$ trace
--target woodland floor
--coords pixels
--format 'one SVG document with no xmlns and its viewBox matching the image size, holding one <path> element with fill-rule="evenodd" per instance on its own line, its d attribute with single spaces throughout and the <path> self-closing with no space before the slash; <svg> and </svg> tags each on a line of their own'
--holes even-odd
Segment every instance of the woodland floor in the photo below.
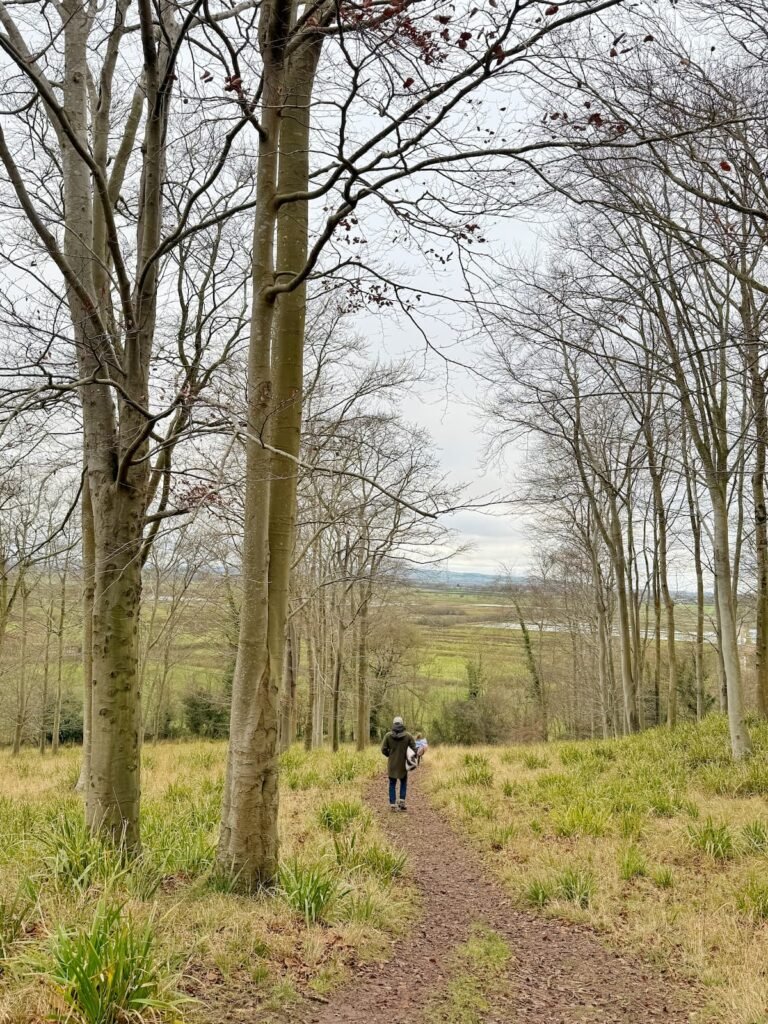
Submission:
<svg viewBox="0 0 768 1024">
<path fill-rule="evenodd" d="M 606 948 L 593 933 L 582 927 L 517 911 L 498 884 L 485 872 L 482 863 L 431 805 L 419 785 L 422 779 L 415 779 L 406 813 L 391 814 L 386 804 L 385 779 L 369 790 L 369 799 L 390 842 L 407 853 L 410 877 L 421 894 L 422 913 L 405 941 L 401 940 L 389 962 L 360 965 L 347 983 L 332 993 L 329 1002 L 293 1006 L 287 1016 L 266 1019 L 304 1024 L 404 1024 L 415 1019 L 427 1022 L 481 1021 L 485 1024 L 653 1024 L 658 1021 L 674 1024 L 688 1022 L 702 1002 L 693 988 L 683 982 Z M 483 976 L 472 982 L 482 992 L 462 1008 L 462 997 L 450 994 L 461 970 L 460 949 L 481 928 L 503 939 L 509 952 L 501 977 L 483 991 Z"/>
</svg>

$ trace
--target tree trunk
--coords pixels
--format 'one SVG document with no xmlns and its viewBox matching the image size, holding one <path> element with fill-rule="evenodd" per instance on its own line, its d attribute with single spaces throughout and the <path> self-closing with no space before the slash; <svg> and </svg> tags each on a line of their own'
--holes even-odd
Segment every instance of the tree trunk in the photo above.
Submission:
<svg viewBox="0 0 768 1024">
<path fill-rule="evenodd" d="M 741 284 L 741 314 L 745 337 L 745 352 L 750 389 L 750 401 L 755 433 L 753 470 L 751 477 L 755 530 L 756 586 L 756 627 L 755 658 L 757 707 L 762 716 L 768 715 L 768 517 L 765 488 L 766 470 L 766 445 L 768 441 L 768 411 L 766 407 L 766 386 L 760 361 L 761 341 L 752 292 L 749 286 Z"/>
<path fill-rule="evenodd" d="M 706 713 L 703 658 L 704 654 L 704 603 L 705 599 L 701 541 L 701 519 L 699 510 L 696 475 L 690 463 L 688 452 L 688 444 L 685 432 L 685 420 L 683 423 L 682 450 L 687 499 L 693 546 L 694 569 L 696 578 L 697 609 L 696 620 L 696 631 L 694 643 L 694 654 L 697 721 L 701 721 Z"/>
<path fill-rule="evenodd" d="M 718 574 L 714 574 L 713 588 L 714 592 L 715 620 L 717 639 L 716 650 L 718 662 L 718 698 L 719 710 L 722 714 L 726 714 L 728 710 L 728 696 L 725 665 L 723 653 L 723 634 L 721 608 L 719 593 Z"/>
<path fill-rule="evenodd" d="M 540 672 L 541 665 L 537 663 L 534 653 L 529 632 L 519 604 L 515 599 L 514 604 L 520 626 L 526 659 L 531 682 L 531 689 L 537 709 L 539 732 L 539 737 L 542 742 L 546 742 L 548 738 L 548 730 L 546 697 Z M 572 680 L 576 678 L 575 663 L 571 674 Z M 572 634 L 572 654 L 574 646 L 574 639 Z"/>
<path fill-rule="evenodd" d="M 279 689 L 271 655 L 270 639 L 269 554 L 271 469 L 269 453 L 260 441 L 269 442 L 272 405 L 271 352 L 274 305 L 270 290 L 274 284 L 274 237 L 280 118 L 284 83 L 284 50 L 291 19 L 291 2 L 275 0 L 262 6 L 260 14 L 260 42 L 263 64 L 263 85 L 257 173 L 257 198 L 253 242 L 253 303 L 248 362 L 248 440 L 246 454 L 245 530 L 242 563 L 243 592 L 240 613 L 238 649 L 233 680 L 229 745 L 218 851 L 218 865 L 247 889 L 272 882 L 278 867 L 278 767 Z"/>
<path fill-rule="evenodd" d="M 280 747 L 283 751 L 288 749 L 295 740 L 296 671 L 296 665 L 295 646 L 296 642 L 295 633 L 290 623 L 286 631 L 284 654 L 284 663 L 282 689 L 280 732 Z"/>
<path fill-rule="evenodd" d="M 739 759 L 747 757 L 751 750 L 751 742 L 745 721 L 736 617 L 731 584 L 731 569 L 729 553 L 728 518 L 725 498 L 712 488 L 714 550 L 714 566 L 717 583 L 717 597 L 720 615 L 721 645 L 727 690 L 728 718 L 733 757 Z"/>
<path fill-rule="evenodd" d="M 141 555 L 143 535 L 143 502 L 141 494 L 108 481 L 94 500 L 94 529 L 96 560 L 92 644 L 93 656 L 92 717 L 89 776 L 86 792 L 86 818 L 91 830 L 104 832 L 134 851 L 139 845 L 140 765 L 142 718 L 141 692 L 138 686 L 138 628 L 141 600 Z"/>
<path fill-rule="evenodd" d="M 627 575 L 621 526 L 617 509 L 612 501 L 611 514 L 611 528 L 614 547 L 616 586 L 619 616 L 620 652 L 622 688 L 623 693 L 625 726 L 628 733 L 633 733 L 639 731 L 639 719 L 637 710 L 632 658 L 632 633 L 630 609 L 626 586 Z"/>
<path fill-rule="evenodd" d="M 357 749 L 362 752 L 367 748 L 370 742 L 370 718 L 368 688 L 368 639 L 369 617 L 369 594 L 365 595 L 360 611 L 359 620 L 357 659 Z"/>
<path fill-rule="evenodd" d="M 295 542 L 298 459 L 300 449 L 306 308 L 306 288 L 303 284 L 276 297 L 271 365 L 274 411 L 270 423 L 272 446 L 269 509 L 269 633 L 270 663 L 280 690 L 286 639 L 290 576 Z M 314 42 L 303 44 L 289 59 L 286 74 L 286 95 L 280 116 L 277 192 L 285 196 L 305 193 L 309 184 L 310 106 L 316 68 L 323 40 L 319 36 Z M 307 260 L 308 242 L 308 201 L 298 200 L 282 204 L 277 211 L 274 284 L 279 288 L 302 270 Z"/>
<path fill-rule="evenodd" d="M 82 607 L 83 611 L 82 661 L 83 671 L 83 747 L 80 776 L 76 788 L 78 792 L 85 793 L 90 773 L 94 681 L 93 672 L 93 618 L 95 583 L 95 540 L 93 518 L 93 510 L 87 473 L 83 482 L 81 506 L 83 579 Z"/>
<path fill-rule="evenodd" d="M 655 724 L 659 726 L 661 719 L 660 685 L 661 667 L 661 601 L 660 594 L 658 557 L 655 556 L 653 562 L 652 588 L 654 612 L 654 656 L 653 679 L 655 714 Z M 654 532 L 657 533 L 657 524 L 654 524 Z M 657 539 L 655 540 L 655 551 L 658 547 Z"/>
<path fill-rule="evenodd" d="M 12 750 L 12 754 L 16 757 L 20 753 L 26 719 L 27 695 L 26 683 L 28 639 L 28 613 L 29 591 L 26 584 L 22 584 L 21 593 L 20 648 L 20 660 L 17 681 L 17 701 Z"/>
<path fill-rule="evenodd" d="M 664 502 L 661 472 L 657 464 L 657 458 L 653 435 L 649 427 L 646 431 L 646 436 L 649 470 L 651 476 L 653 499 L 658 538 L 657 556 L 658 560 L 658 581 L 665 608 L 666 617 L 668 666 L 667 711 L 667 725 L 671 728 L 675 727 L 677 719 L 677 666 L 675 636 L 675 608 L 669 585 L 668 572 L 668 529 L 666 508 Z"/>
<path fill-rule="evenodd" d="M 43 671 L 39 741 L 39 750 L 41 755 L 45 754 L 47 742 L 46 728 L 47 720 L 47 712 L 50 670 L 50 652 L 51 636 L 53 629 L 53 604 L 51 603 L 46 614 L 46 632 L 43 659 Z"/>
<path fill-rule="evenodd" d="M 316 676 L 317 672 L 315 648 L 315 641 L 311 633 L 311 620 L 306 640 L 307 652 L 307 684 L 308 688 L 307 711 L 304 729 L 304 749 L 309 752 L 314 745 L 315 711 L 317 680 Z"/>
<path fill-rule="evenodd" d="M 345 630 L 343 616 L 343 606 L 338 609 L 339 617 L 338 621 L 334 667 L 332 698 L 332 751 L 337 752 L 340 746 L 340 701 L 343 666 L 343 649 Z"/>
<path fill-rule="evenodd" d="M 60 579 L 61 584 L 59 600 L 59 610 L 57 636 L 57 661 L 56 694 L 54 709 L 52 736 L 52 754 L 56 755 L 59 750 L 60 739 L 63 678 L 64 646 L 66 603 L 66 590 L 68 574 L 68 554 Z"/>
</svg>

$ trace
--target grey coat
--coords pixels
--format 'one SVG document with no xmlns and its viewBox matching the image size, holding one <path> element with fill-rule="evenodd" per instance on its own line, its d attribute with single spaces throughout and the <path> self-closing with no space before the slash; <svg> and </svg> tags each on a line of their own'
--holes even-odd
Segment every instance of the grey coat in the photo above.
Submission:
<svg viewBox="0 0 768 1024">
<path fill-rule="evenodd" d="M 407 774 L 406 762 L 408 747 L 415 753 L 417 749 L 414 738 L 402 726 L 392 728 L 386 735 L 382 743 L 381 750 L 382 754 L 388 758 L 387 768 L 389 777 L 395 779 L 404 779 Z"/>
</svg>

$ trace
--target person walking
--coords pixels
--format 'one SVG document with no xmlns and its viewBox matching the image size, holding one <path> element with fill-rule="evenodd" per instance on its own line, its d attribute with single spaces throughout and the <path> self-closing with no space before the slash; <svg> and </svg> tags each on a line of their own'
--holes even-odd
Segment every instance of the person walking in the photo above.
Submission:
<svg viewBox="0 0 768 1024">
<path fill-rule="evenodd" d="M 407 779 L 407 754 L 409 749 L 416 753 L 417 749 L 416 742 L 412 735 L 406 731 L 402 717 L 394 717 L 391 730 L 385 735 L 381 748 L 382 754 L 388 758 L 387 766 L 389 781 L 389 802 L 391 811 L 406 811 Z M 399 802 L 396 796 L 399 781 Z"/>
</svg>

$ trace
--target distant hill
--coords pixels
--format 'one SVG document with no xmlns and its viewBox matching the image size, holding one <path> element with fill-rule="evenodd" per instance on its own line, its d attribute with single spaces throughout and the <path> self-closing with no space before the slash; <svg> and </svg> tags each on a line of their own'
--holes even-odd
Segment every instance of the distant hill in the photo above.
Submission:
<svg viewBox="0 0 768 1024">
<path fill-rule="evenodd" d="M 476 572 L 460 572 L 438 568 L 413 569 L 409 574 L 409 580 L 413 585 L 446 588 L 465 588 L 492 587 L 500 582 L 500 577 L 496 575 Z"/>
</svg>

